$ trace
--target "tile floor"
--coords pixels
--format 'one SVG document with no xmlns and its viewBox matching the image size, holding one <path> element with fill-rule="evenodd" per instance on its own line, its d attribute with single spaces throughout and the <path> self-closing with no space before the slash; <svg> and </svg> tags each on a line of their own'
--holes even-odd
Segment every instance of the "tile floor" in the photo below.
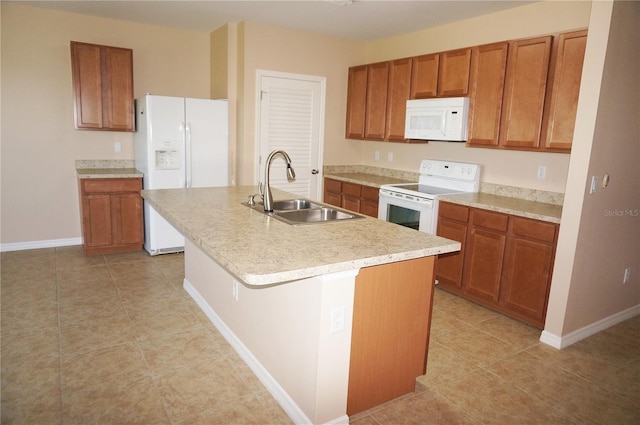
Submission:
<svg viewBox="0 0 640 425">
<path fill-rule="evenodd" d="M 143 252 L 84 257 L 80 246 L 1 253 L 1 424 L 288 424 L 292 422 L 182 289 L 183 257 L 179 254 L 150 257 Z M 436 293 L 427 375 L 418 379 L 416 392 L 350 418 L 353 425 L 412 424 L 604 424 L 640 424 L 640 315 L 559 352 L 538 342 L 539 331 L 437 289 Z"/>
</svg>

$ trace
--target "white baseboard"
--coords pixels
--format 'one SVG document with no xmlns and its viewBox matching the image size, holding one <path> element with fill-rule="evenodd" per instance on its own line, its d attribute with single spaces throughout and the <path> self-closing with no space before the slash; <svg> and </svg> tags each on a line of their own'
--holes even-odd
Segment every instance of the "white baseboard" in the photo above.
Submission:
<svg viewBox="0 0 640 425">
<path fill-rule="evenodd" d="M 213 310 L 199 293 L 185 277 L 183 287 L 194 300 L 209 319 L 227 341 L 245 362 L 272 395 L 295 424 L 311 424 L 311 422 L 293 400 L 240 340 Z M 327 423 L 327 425 L 349 425 L 349 419 L 347 415 L 342 416 Z"/>
<path fill-rule="evenodd" d="M 83 241 L 81 237 L 79 238 L 57 239 L 51 240 L 31 241 L 27 242 L 9 243 L 4 243 L 0 244 L 0 252 L 5 252 L 26 250 L 58 247 L 78 245 L 82 245 Z"/>
<path fill-rule="evenodd" d="M 559 336 L 551 333 L 545 330 L 541 333 L 540 341 L 548 345 L 558 349 L 563 349 L 579 341 L 595 334 L 637 315 L 640 314 L 640 304 L 632 307 L 600 320 L 563 336 Z"/>
</svg>

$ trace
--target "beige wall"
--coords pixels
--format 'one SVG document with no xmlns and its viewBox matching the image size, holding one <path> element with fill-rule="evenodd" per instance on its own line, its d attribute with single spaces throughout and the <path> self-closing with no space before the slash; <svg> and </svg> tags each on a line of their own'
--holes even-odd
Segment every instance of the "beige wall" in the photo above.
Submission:
<svg viewBox="0 0 640 425">
<path fill-rule="evenodd" d="M 581 143 L 572 154 L 551 295 L 546 330 L 556 335 L 565 335 L 622 312 L 637 312 L 640 305 L 640 149 L 640 83 L 638 79 L 640 72 L 640 28 L 640 2 L 616 1 L 612 10 L 612 2 L 594 2 L 585 60 L 591 65 L 583 71 L 584 83 L 581 88 L 575 138 Z M 600 181 L 606 172 L 612 177 L 606 190 L 599 186 L 595 194 L 589 194 L 591 176 L 598 176 Z M 624 270 L 627 266 L 632 268 L 630 282 L 623 284 Z"/>
<path fill-rule="evenodd" d="M 587 27 L 589 20 L 590 2 L 580 1 L 545 1 L 425 30 L 377 41 L 367 46 L 367 62 L 373 62 L 449 50 L 505 40 L 522 38 Z M 532 152 L 503 151 L 465 147 L 464 143 L 431 142 L 427 144 L 411 145 L 396 143 L 347 141 L 346 145 L 358 145 L 361 164 L 411 171 L 416 171 L 421 160 L 426 158 L 465 161 L 483 164 L 481 181 L 564 193 L 570 155 Z M 547 174 L 544 180 L 536 179 L 538 165 L 547 165 Z M 327 164 L 347 164 L 341 158 L 324 156 Z M 390 163 L 387 159 L 389 152 L 394 157 Z M 379 160 L 375 160 L 375 151 L 380 152 Z"/>
<path fill-rule="evenodd" d="M 133 159 L 133 133 L 81 131 L 74 129 L 73 106 L 69 44 L 70 40 L 132 48 L 134 53 L 134 88 L 136 98 L 148 92 L 155 94 L 209 98 L 209 33 L 184 31 L 47 10 L 13 3 L 2 2 L 2 52 L 2 97 L 1 164 L 2 186 L 1 234 L 2 244 L 77 238 L 81 236 L 76 178 L 74 161 L 78 159 Z M 122 143 L 122 153 L 114 152 L 114 142 Z"/>
</svg>

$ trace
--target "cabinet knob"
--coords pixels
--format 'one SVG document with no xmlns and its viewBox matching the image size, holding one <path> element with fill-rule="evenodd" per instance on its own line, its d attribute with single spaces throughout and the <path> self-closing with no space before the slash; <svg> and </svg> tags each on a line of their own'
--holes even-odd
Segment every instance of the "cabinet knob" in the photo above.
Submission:
<svg viewBox="0 0 640 425">
<path fill-rule="evenodd" d="M 312 169 L 311 174 L 315 175 L 319 173 L 319 170 L 317 169 Z"/>
</svg>

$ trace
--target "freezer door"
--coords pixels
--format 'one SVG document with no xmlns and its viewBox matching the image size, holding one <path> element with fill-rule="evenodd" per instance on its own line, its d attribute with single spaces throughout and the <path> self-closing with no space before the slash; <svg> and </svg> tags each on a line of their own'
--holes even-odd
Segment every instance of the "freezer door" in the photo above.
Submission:
<svg viewBox="0 0 640 425">
<path fill-rule="evenodd" d="M 186 179 L 188 187 L 204 187 L 227 186 L 229 181 L 228 149 L 228 102 L 224 100 L 196 99 L 187 98 L 185 102 L 186 106 Z"/>
</svg>

